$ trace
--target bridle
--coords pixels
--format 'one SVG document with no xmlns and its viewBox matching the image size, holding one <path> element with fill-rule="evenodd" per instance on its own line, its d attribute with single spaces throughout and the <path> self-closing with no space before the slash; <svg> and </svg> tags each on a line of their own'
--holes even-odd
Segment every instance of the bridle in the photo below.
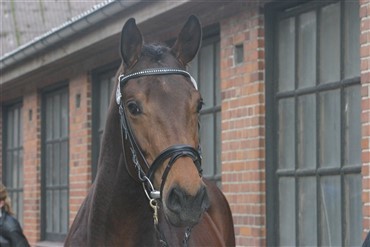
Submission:
<svg viewBox="0 0 370 247">
<path fill-rule="evenodd" d="M 129 142 L 132 161 L 137 172 L 137 177 L 142 184 L 146 195 L 150 202 L 150 206 L 154 209 L 154 224 L 162 246 L 167 246 L 167 243 L 164 238 L 163 234 L 160 233 L 158 226 L 158 217 L 157 213 L 158 205 L 157 200 L 162 199 L 162 191 L 168 175 L 174 163 L 181 157 L 187 157 L 191 158 L 198 171 L 200 177 L 202 176 L 201 159 L 201 150 L 199 145 L 197 149 L 189 145 L 181 144 L 174 145 L 167 148 L 158 155 L 150 166 L 144 156 L 140 147 L 137 142 L 125 112 L 125 106 L 122 97 L 121 89 L 123 89 L 129 80 L 132 79 L 145 76 L 162 75 L 171 75 L 173 74 L 182 75 L 190 79 L 195 89 L 198 90 L 197 84 L 195 80 L 187 71 L 178 69 L 168 68 L 156 68 L 152 69 L 147 69 L 125 75 L 121 74 L 118 78 L 118 84 L 116 92 L 116 102 L 119 106 L 122 140 L 122 146 L 125 139 Z M 160 166 L 168 159 L 169 160 L 163 173 L 159 192 L 153 185 L 154 175 Z M 187 228 L 183 242 L 185 247 L 190 236 L 191 228 Z M 139 163 L 138 154 L 144 163 L 144 167 Z M 123 155 L 125 155 L 125 150 L 123 150 Z M 128 163 L 126 159 L 126 166 Z"/>
<path fill-rule="evenodd" d="M 163 68 L 156 69 L 148 69 L 126 75 L 120 75 L 118 79 L 119 81 L 116 93 L 116 101 L 119 106 L 119 111 L 121 123 L 122 135 L 123 138 L 129 141 L 132 158 L 135 167 L 138 173 L 138 177 L 141 182 L 145 183 L 146 193 L 149 199 L 157 199 L 161 198 L 163 188 L 168 174 L 172 166 L 177 159 L 184 156 L 189 157 L 192 159 L 198 171 L 200 176 L 202 176 L 201 159 L 201 155 L 200 146 L 197 150 L 189 145 L 180 144 L 171 146 L 160 153 L 153 162 L 151 166 L 149 165 L 136 141 L 135 137 L 129 122 L 128 121 L 124 108 L 125 107 L 122 98 L 121 89 L 125 86 L 130 79 L 146 76 L 159 75 L 164 75 L 177 74 L 189 77 L 192 82 L 196 90 L 197 88 L 197 84 L 193 77 L 186 71 L 177 69 Z M 154 174 L 166 159 L 170 159 L 162 176 L 161 191 L 154 190 L 153 182 Z M 136 152 L 138 152 L 141 159 L 145 164 L 145 169 L 140 165 Z M 143 172 L 147 169 L 147 173 Z"/>
</svg>

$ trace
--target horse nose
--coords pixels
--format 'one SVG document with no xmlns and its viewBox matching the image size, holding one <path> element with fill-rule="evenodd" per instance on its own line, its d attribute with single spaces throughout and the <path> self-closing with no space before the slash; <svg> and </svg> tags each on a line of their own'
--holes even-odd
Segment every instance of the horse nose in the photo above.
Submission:
<svg viewBox="0 0 370 247">
<path fill-rule="evenodd" d="M 182 189 L 178 186 L 176 186 L 171 189 L 167 201 L 167 207 L 173 212 L 185 218 L 192 215 L 198 214 L 198 216 L 206 210 L 209 206 L 209 200 L 207 192 L 205 186 L 202 186 L 198 191 L 196 195 L 194 196 L 188 194 Z"/>
</svg>

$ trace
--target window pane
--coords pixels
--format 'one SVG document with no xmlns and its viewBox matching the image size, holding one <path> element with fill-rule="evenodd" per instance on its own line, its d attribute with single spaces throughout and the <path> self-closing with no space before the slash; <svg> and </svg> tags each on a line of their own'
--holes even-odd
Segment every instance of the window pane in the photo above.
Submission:
<svg viewBox="0 0 370 247">
<path fill-rule="evenodd" d="M 298 164 L 299 168 L 316 168 L 316 99 L 314 94 L 310 95 L 302 96 L 298 98 Z"/>
<path fill-rule="evenodd" d="M 68 230 L 68 217 L 69 219 L 68 210 L 68 190 L 61 190 L 61 200 L 62 204 L 61 211 L 61 218 L 60 216 L 61 222 L 61 233 L 66 234 Z"/>
<path fill-rule="evenodd" d="M 52 185 L 60 185 L 60 167 L 61 163 L 60 150 L 60 143 L 58 142 L 53 144 L 53 148 L 54 162 L 51 164 L 50 165 L 52 168 L 52 172 L 53 176 L 52 181 Z"/>
<path fill-rule="evenodd" d="M 16 151 L 14 151 L 12 152 L 13 158 L 13 162 L 9 165 L 13 166 L 12 169 L 13 173 L 12 175 L 13 177 L 12 182 L 12 186 L 13 188 L 17 188 L 18 180 L 18 171 L 17 166 L 18 160 L 18 156 Z"/>
<path fill-rule="evenodd" d="M 215 48 L 215 62 L 214 66 L 215 72 L 215 97 L 216 97 L 215 101 L 215 105 L 221 105 L 221 94 L 220 75 L 220 43 L 219 41 L 214 44 Z"/>
<path fill-rule="evenodd" d="M 53 127 L 52 123 L 53 123 L 51 118 L 52 116 L 53 108 L 52 99 L 51 97 L 47 97 L 45 105 L 46 105 L 46 114 L 45 112 L 46 118 L 49 124 L 47 125 L 46 126 L 46 140 L 51 140 L 53 137 Z"/>
<path fill-rule="evenodd" d="M 54 232 L 60 232 L 60 210 L 61 206 L 60 195 L 60 191 L 58 190 L 53 190 L 53 206 L 52 210 L 53 214 L 52 213 L 53 217 L 52 221 L 53 223 L 53 227 L 52 227 Z"/>
<path fill-rule="evenodd" d="M 301 88 L 312 86 L 314 86 L 316 82 L 316 13 L 313 11 L 306 13 L 302 14 L 299 18 L 299 27 L 298 66 L 298 87 Z"/>
<path fill-rule="evenodd" d="M 360 28 L 359 1 L 346 1 L 344 5 L 344 50 L 344 70 L 345 78 L 350 78 L 360 76 L 360 39 L 359 41 L 360 33 Z"/>
<path fill-rule="evenodd" d="M 344 182 L 345 198 L 345 218 L 346 222 L 345 226 L 346 228 L 345 233 L 346 233 L 345 237 L 345 241 L 344 246 L 361 246 L 362 242 L 361 240 L 362 238 L 362 205 L 361 194 L 362 188 L 361 184 L 362 182 L 361 178 L 361 174 L 357 174 L 355 175 L 349 175 L 345 176 Z"/>
<path fill-rule="evenodd" d="M 60 184 L 64 186 L 68 186 L 68 154 L 68 143 L 69 142 L 65 141 L 61 143 L 61 165 L 60 170 L 61 182 Z"/>
<path fill-rule="evenodd" d="M 340 167 L 340 142 L 341 144 L 340 135 L 340 93 L 339 89 L 331 91 L 320 93 L 320 128 L 319 132 L 320 140 L 320 167 Z"/>
<path fill-rule="evenodd" d="M 8 151 L 6 157 L 6 180 L 7 186 L 12 186 L 13 184 L 13 178 L 12 174 L 13 166 L 12 164 L 13 160 L 13 156 L 11 151 Z"/>
<path fill-rule="evenodd" d="M 53 138 L 55 139 L 60 137 L 60 116 L 60 112 L 61 108 L 60 103 L 60 94 L 57 94 L 52 97 L 53 99 L 53 112 L 52 116 L 53 120 L 52 124 L 53 134 L 54 132 Z"/>
<path fill-rule="evenodd" d="M 216 159 L 216 170 L 215 174 L 221 174 L 221 162 L 222 164 L 221 155 L 221 112 L 217 112 L 216 115 L 216 128 L 215 132 L 216 138 L 216 144 L 215 142 L 216 148 L 216 155 L 215 153 Z"/>
<path fill-rule="evenodd" d="M 50 164 L 48 165 L 46 165 L 45 180 L 46 178 L 46 186 L 48 186 L 52 185 L 52 168 L 51 164 L 53 164 L 53 144 L 46 144 L 46 151 L 45 156 L 46 164 Z"/>
<path fill-rule="evenodd" d="M 18 139 L 19 137 L 19 130 L 18 126 L 19 122 L 19 112 L 18 108 L 15 108 L 14 111 L 13 118 L 14 116 L 13 123 L 14 125 L 10 127 L 13 128 L 13 137 L 12 135 L 13 141 L 13 147 L 18 147 L 19 145 Z"/>
<path fill-rule="evenodd" d="M 295 217 L 295 183 L 294 178 L 280 178 L 279 183 L 279 242 L 281 246 L 295 246 L 295 235 L 296 237 L 295 230 L 296 230 L 295 223 L 296 222 Z"/>
<path fill-rule="evenodd" d="M 340 79 L 340 20 L 340 2 L 326 6 L 321 9 L 320 42 L 320 83 L 332 82 L 341 80 Z"/>
<path fill-rule="evenodd" d="M 320 188 L 321 196 L 321 223 L 320 227 L 321 233 L 321 246 L 342 246 L 341 219 L 341 198 L 340 193 L 341 189 L 339 176 L 328 176 L 321 178 Z"/>
<path fill-rule="evenodd" d="M 202 154 L 203 158 L 202 162 L 203 174 L 206 176 L 213 176 L 215 171 L 214 170 L 214 144 L 215 146 L 214 139 L 214 128 L 213 123 L 214 119 L 212 114 L 205 114 L 201 116 L 201 127 L 200 131 L 202 150 Z"/>
<path fill-rule="evenodd" d="M 53 204 L 52 191 L 48 190 L 47 189 L 46 196 L 46 210 L 46 232 L 52 232 L 52 225 L 53 227 L 52 220 L 52 212 Z"/>
<path fill-rule="evenodd" d="M 298 211 L 299 219 L 299 246 L 317 246 L 317 208 L 316 181 L 316 177 L 304 177 L 299 179 L 299 213 Z"/>
<path fill-rule="evenodd" d="M 69 106 L 68 101 L 69 100 L 68 95 L 69 94 L 65 93 L 61 95 L 61 137 L 67 137 L 68 135 L 68 123 L 69 125 L 68 116 L 69 111 L 68 106 Z"/>
<path fill-rule="evenodd" d="M 200 91 L 202 95 L 205 104 L 204 109 L 211 107 L 213 107 L 215 103 L 214 100 L 214 65 L 213 67 L 214 61 L 214 57 L 213 44 L 203 47 L 200 51 L 199 57 L 200 59 L 199 63 L 200 67 L 200 79 L 199 83 Z"/>
<path fill-rule="evenodd" d="M 361 85 L 349 87 L 345 91 L 345 101 L 344 105 L 345 125 L 345 161 L 344 165 L 361 165 L 361 93 L 360 95 Z"/>
<path fill-rule="evenodd" d="M 294 74 L 295 66 L 295 54 L 294 50 L 295 44 L 295 23 L 294 18 L 291 18 L 280 21 L 279 25 L 278 38 L 278 71 L 279 79 L 278 77 L 279 91 L 294 90 L 295 72 Z"/>
<path fill-rule="evenodd" d="M 278 137 L 279 153 L 278 151 L 279 157 L 279 169 L 294 168 L 295 160 L 294 149 L 295 151 L 294 130 L 295 123 L 294 110 L 294 98 L 290 98 L 288 99 L 283 99 L 279 101 L 279 128 Z"/>
<path fill-rule="evenodd" d="M 6 138 L 7 143 L 7 147 L 8 149 L 13 147 L 13 138 L 14 140 L 12 133 L 14 129 L 13 126 L 14 126 L 13 119 L 13 115 L 14 117 L 13 111 L 9 110 L 7 114 L 7 140 Z"/>
</svg>

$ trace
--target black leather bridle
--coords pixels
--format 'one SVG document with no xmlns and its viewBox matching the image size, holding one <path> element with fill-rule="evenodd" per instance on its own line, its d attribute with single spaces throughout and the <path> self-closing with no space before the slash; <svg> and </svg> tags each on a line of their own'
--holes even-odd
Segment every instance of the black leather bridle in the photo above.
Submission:
<svg viewBox="0 0 370 247">
<path fill-rule="evenodd" d="M 146 194 L 149 200 L 156 199 L 161 199 L 163 189 L 167 176 L 176 160 L 181 157 L 188 157 L 192 159 L 199 173 L 200 178 L 202 176 L 201 159 L 201 151 L 200 146 L 196 149 L 189 145 L 181 144 L 170 146 L 159 154 L 150 166 L 149 165 L 142 152 L 140 147 L 136 141 L 135 137 L 125 112 L 125 106 L 122 97 L 121 91 L 130 79 L 146 76 L 161 75 L 169 75 L 173 74 L 182 75 L 189 78 L 196 90 L 198 90 L 196 81 L 194 79 L 187 71 L 178 69 L 166 68 L 155 68 L 153 69 L 148 69 L 125 75 L 120 75 L 118 79 L 119 81 L 116 93 L 116 101 L 119 106 L 119 110 L 121 126 L 122 138 L 129 141 L 132 158 L 133 163 L 138 174 L 138 178 L 142 183 Z M 161 186 L 159 191 L 154 188 L 153 183 L 154 175 L 157 170 L 168 158 L 169 160 L 162 176 Z M 136 151 L 138 153 L 145 166 L 140 165 Z M 144 170 L 148 170 L 145 174 Z"/>
</svg>

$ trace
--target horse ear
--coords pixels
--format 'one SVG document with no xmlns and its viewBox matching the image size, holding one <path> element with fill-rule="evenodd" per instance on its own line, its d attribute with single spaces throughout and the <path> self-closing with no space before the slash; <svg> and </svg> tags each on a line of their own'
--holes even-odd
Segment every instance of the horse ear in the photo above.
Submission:
<svg viewBox="0 0 370 247">
<path fill-rule="evenodd" d="M 126 68 L 130 68 L 134 66 L 138 60 L 140 56 L 142 47 L 143 45 L 143 40 L 142 35 L 140 31 L 137 26 L 134 18 L 130 18 L 125 24 L 122 29 L 121 36 L 120 50 L 121 56 L 123 62 L 126 66 Z"/>
<path fill-rule="evenodd" d="M 177 39 L 174 45 L 171 50 L 176 57 L 184 66 L 192 60 L 196 55 L 200 47 L 202 36 L 202 32 L 201 25 L 199 20 L 196 16 L 192 15 L 189 18 L 179 34 Z"/>
</svg>

